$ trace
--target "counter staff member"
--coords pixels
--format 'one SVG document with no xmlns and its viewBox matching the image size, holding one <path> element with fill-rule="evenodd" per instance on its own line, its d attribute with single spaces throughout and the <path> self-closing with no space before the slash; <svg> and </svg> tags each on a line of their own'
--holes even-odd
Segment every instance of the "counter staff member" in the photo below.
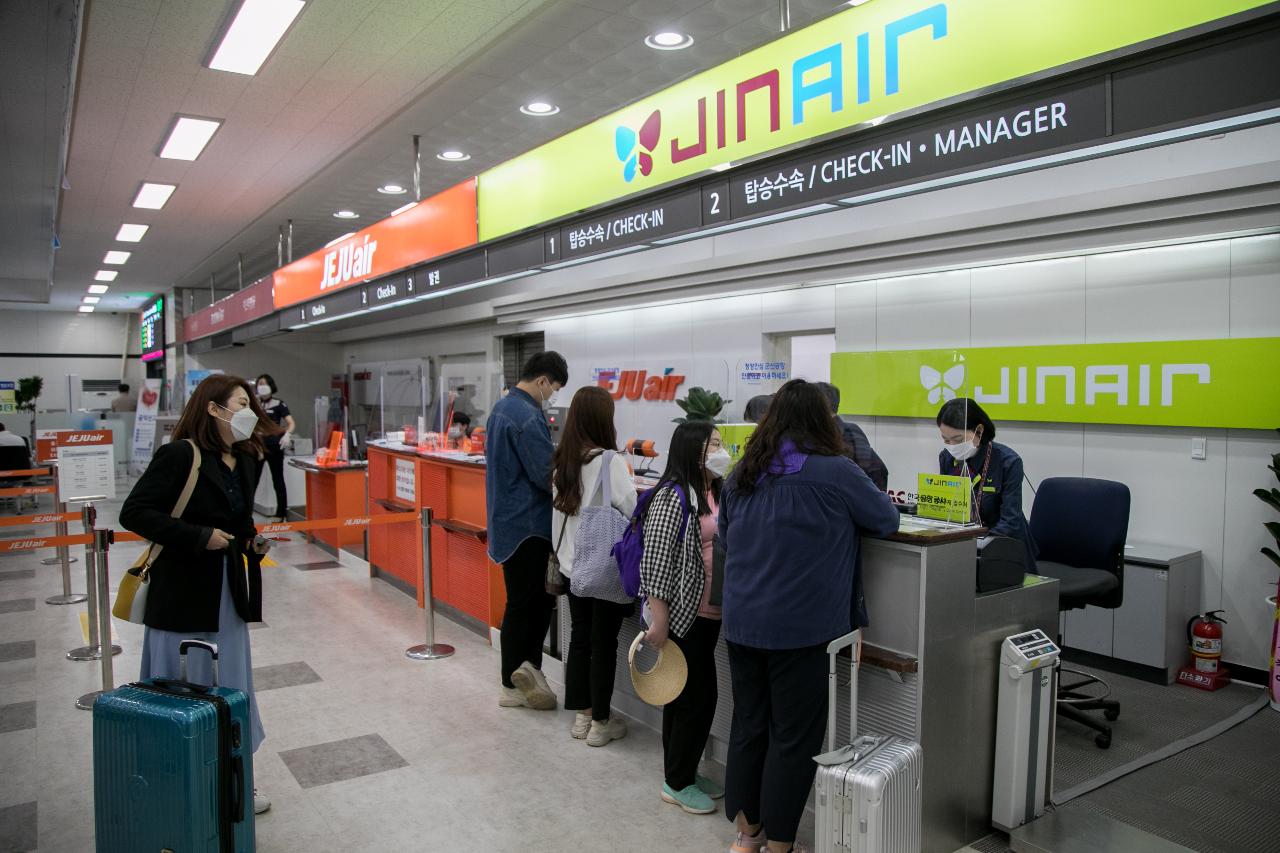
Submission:
<svg viewBox="0 0 1280 853">
<path fill-rule="evenodd" d="M 872 447 L 866 434 L 856 423 L 846 420 L 838 414 L 840 399 L 840 390 L 829 382 L 815 383 L 827 398 L 837 427 L 846 443 L 851 448 L 854 462 L 865 471 L 879 490 L 887 492 L 888 476 L 887 466 Z"/>
<path fill-rule="evenodd" d="M 489 557 L 502 565 L 507 599 L 501 630 L 501 707 L 529 707 L 541 710 L 554 710 L 558 703 L 541 670 L 543 640 L 549 627 L 554 600 L 545 590 L 545 574 L 551 547 L 553 445 L 544 413 L 555 395 L 568 381 L 567 363 L 561 354 L 551 351 L 534 354 L 523 367 L 520 380 L 495 406 L 486 424 L 486 505 Z"/>
<path fill-rule="evenodd" d="M 988 528 L 991 534 L 1021 540 L 1025 545 L 1027 571 L 1034 571 L 1038 550 L 1023 512 L 1021 487 L 1024 476 L 1023 462 L 1019 455 L 1008 446 L 995 442 L 996 427 L 987 414 L 974 400 L 956 397 L 943 405 L 936 418 L 944 448 L 939 457 L 940 474 L 981 478 L 972 487 L 971 505 L 972 519 Z"/>
</svg>

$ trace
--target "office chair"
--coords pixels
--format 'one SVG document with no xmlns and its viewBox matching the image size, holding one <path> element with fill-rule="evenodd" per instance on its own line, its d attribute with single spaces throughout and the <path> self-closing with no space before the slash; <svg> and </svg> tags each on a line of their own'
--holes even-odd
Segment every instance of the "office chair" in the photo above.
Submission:
<svg viewBox="0 0 1280 853">
<path fill-rule="evenodd" d="M 32 468 L 30 453 L 25 446 L 7 446 L 0 446 L 0 470 L 24 470 Z M 33 480 L 29 475 L 20 477 L 8 477 L 0 478 L 0 488 L 18 487 L 33 484 Z M 21 498 L 14 498 L 15 513 L 20 513 L 22 508 Z"/>
<path fill-rule="evenodd" d="M 1111 609 L 1121 606 L 1123 598 L 1123 559 L 1130 509 L 1130 491 L 1126 485 L 1112 481 L 1088 478 L 1050 478 L 1043 481 L 1037 491 L 1029 528 L 1038 546 L 1037 573 L 1059 580 L 1059 611 L 1091 605 Z M 1084 712 L 1101 710 L 1108 722 L 1119 718 L 1120 702 L 1109 698 L 1110 688 L 1105 681 L 1083 672 L 1063 668 L 1060 674 L 1077 676 L 1081 679 L 1067 684 L 1064 677 L 1059 680 L 1057 714 L 1099 732 L 1094 741 L 1100 749 L 1110 747 L 1112 728 Z M 1103 689 L 1101 695 L 1091 695 L 1082 689 L 1097 684 Z"/>
</svg>

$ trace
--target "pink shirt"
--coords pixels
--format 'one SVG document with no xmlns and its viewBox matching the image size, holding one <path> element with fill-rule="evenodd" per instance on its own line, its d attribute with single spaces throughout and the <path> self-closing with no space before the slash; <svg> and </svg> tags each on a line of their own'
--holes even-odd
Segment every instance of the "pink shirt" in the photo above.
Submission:
<svg viewBox="0 0 1280 853">
<path fill-rule="evenodd" d="M 718 505 L 713 496 L 708 491 L 704 496 L 708 502 L 711 511 L 708 515 L 700 517 L 700 529 L 703 561 L 705 570 L 705 582 L 701 600 L 698 611 L 699 616 L 718 620 L 722 618 L 722 607 L 709 604 L 712 582 L 713 548 L 713 539 L 716 534 L 718 518 Z"/>
</svg>

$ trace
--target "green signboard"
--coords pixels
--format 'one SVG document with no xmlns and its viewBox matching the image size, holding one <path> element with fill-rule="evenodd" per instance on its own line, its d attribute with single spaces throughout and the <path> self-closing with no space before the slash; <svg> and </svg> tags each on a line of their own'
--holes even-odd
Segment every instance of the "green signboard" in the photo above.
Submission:
<svg viewBox="0 0 1280 853">
<path fill-rule="evenodd" d="M 848 414 L 933 418 L 944 401 L 962 396 L 976 399 L 995 421 L 1021 421 L 1272 429 L 1280 425 L 1280 396 L 1277 392 L 1276 365 L 1280 363 L 1280 337 L 1235 339 L 838 353 L 832 355 L 831 381 L 841 390 L 841 411 Z"/>
<path fill-rule="evenodd" d="M 917 505 L 917 514 L 922 517 L 937 519 L 960 524 L 966 524 L 970 522 L 971 502 L 971 483 L 966 477 L 924 473 L 919 473 L 916 499 Z"/>
<path fill-rule="evenodd" d="M 479 175 L 479 238 L 487 240 L 760 155 L 841 132 L 865 122 L 1001 86 L 1119 51 L 1267 5 L 1265 0 L 878 0 L 841 12 L 685 80 L 501 164 Z"/>
</svg>

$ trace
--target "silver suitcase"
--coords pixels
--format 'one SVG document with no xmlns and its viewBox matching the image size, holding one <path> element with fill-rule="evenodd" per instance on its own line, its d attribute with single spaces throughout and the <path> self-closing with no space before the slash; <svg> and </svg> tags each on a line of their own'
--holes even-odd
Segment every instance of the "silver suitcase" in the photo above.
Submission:
<svg viewBox="0 0 1280 853">
<path fill-rule="evenodd" d="M 819 765 L 816 777 L 816 853 L 919 853 L 921 846 L 923 757 L 920 745 L 899 737 L 857 733 L 857 689 L 861 631 L 855 631 L 829 644 L 829 706 L 827 752 L 814 758 Z M 850 693 L 852 744 L 833 750 L 836 727 L 837 657 L 842 648 L 854 646 Z"/>
</svg>

